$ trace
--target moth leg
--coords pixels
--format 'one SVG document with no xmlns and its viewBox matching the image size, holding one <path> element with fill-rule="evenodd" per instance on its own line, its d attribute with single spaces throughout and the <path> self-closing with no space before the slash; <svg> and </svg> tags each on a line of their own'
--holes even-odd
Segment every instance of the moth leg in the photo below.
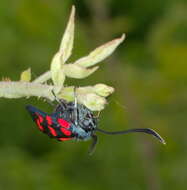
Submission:
<svg viewBox="0 0 187 190">
<path fill-rule="evenodd" d="M 76 91 L 76 87 L 74 87 L 74 109 L 75 123 L 76 127 L 78 123 L 78 119 L 77 116 L 78 118 L 78 113 L 77 102 Z"/>
<path fill-rule="evenodd" d="M 64 104 L 56 95 L 53 89 L 52 91 L 51 91 L 56 101 L 57 102 L 58 102 L 61 107 L 64 108 Z"/>
<path fill-rule="evenodd" d="M 94 118 L 99 118 L 101 111 L 98 111 L 96 115 L 95 114 Z"/>
<path fill-rule="evenodd" d="M 92 142 L 89 149 L 88 154 L 91 155 L 92 155 L 95 150 L 97 142 L 98 142 L 98 140 L 97 136 L 93 134 L 92 137 Z"/>
<path fill-rule="evenodd" d="M 51 90 L 52 93 L 56 101 L 60 104 L 61 104 L 61 102 L 56 95 L 54 91 L 55 90 Z"/>
<path fill-rule="evenodd" d="M 44 99 L 47 103 L 54 107 L 56 105 L 53 103 L 54 102 L 50 100 L 46 98 L 47 99 Z"/>
</svg>

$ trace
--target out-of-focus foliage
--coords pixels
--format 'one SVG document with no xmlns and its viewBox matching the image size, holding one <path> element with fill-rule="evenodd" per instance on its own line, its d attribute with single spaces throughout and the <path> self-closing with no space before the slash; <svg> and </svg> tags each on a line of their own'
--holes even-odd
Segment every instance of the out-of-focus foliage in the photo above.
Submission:
<svg viewBox="0 0 187 190">
<path fill-rule="evenodd" d="M 0 127 L 0 189 L 7 190 L 37 190 L 66 189 L 89 190 L 106 189 L 110 190 L 118 188 L 133 190 L 145 189 L 154 190 L 160 189 L 181 190 L 186 190 L 187 166 L 187 135 L 187 86 L 187 4 L 185 0 L 148 1 L 128 0 L 97 0 L 67 1 L 55 0 L 51 1 L 39 0 L 20 0 L 8 1 L 2 0 L 0 4 L 0 77 L 9 77 L 14 80 L 20 80 L 14 76 L 19 76 L 20 72 L 32 66 L 32 78 L 48 69 L 52 57 L 57 50 L 72 4 L 75 4 L 77 11 L 75 38 L 75 46 L 72 61 L 85 55 L 100 44 L 119 36 L 122 32 L 126 32 L 127 36 L 126 40 L 111 58 L 105 60 L 106 64 L 101 65 L 101 69 L 85 80 L 68 80 L 66 84 L 87 85 L 93 85 L 99 82 L 114 86 L 117 91 L 108 99 L 109 103 L 100 116 L 99 127 L 110 130 L 123 129 L 134 127 L 147 127 L 155 129 L 165 138 L 167 145 L 163 146 L 154 139 L 143 134 L 120 136 L 109 136 L 99 135 L 99 142 L 95 154 L 90 157 L 86 154 L 90 142 L 70 142 L 60 143 L 48 138 L 37 130 L 24 108 L 26 104 L 33 104 L 51 113 L 52 109 L 45 101 L 34 99 L 24 99 L 14 100 L 0 99 Z"/>
</svg>

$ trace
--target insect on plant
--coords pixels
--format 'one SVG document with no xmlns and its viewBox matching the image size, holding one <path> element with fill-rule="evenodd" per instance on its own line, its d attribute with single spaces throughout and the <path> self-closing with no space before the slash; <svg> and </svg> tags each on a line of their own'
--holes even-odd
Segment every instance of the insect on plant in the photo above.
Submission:
<svg viewBox="0 0 187 190">
<path fill-rule="evenodd" d="M 64 100 L 58 100 L 57 98 L 58 103 L 55 108 L 54 113 L 48 114 L 30 105 L 26 106 L 26 108 L 30 114 L 33 120 L 37 125 L 40 131 L 48 135 L 49 137 L 57 139 L 59 141 L 64 141 L 73 139 L 82 140 L 87 140 L 92 139 L 93 141 L 91 145 L 89 150 L 89 154 L 92 154 L 94 150 L 97 143 L 98 138 L 95 132 L 99 132 L 110 135 L 120 135 L 128 133 L 133 133 L 137 132 L 146 133 L 152 135 L 158 139 L 161 143 L 165 144 L 165 142 L 160 135 L 153 130 L 148 128 L 140 128 L 132 129 L 121 131 L 115 131 L 111 132 L 98 128 L 98 117 L 94 116 L 94 113 L 82 104 L 78 104 L 75 95 L 75 101 L 69 103 Z"/>
</svg>

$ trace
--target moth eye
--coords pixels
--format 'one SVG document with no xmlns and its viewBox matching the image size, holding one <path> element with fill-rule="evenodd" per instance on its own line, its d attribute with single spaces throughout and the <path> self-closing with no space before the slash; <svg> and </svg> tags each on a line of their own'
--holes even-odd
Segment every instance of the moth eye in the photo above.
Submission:
<svg viewBox="0 0 187 190">
<path fill-rule="evenodd" d="M 84 120 L 83 122 L 85 126 L 88 126 L 90 122 L 88 120 Z"/>
</svg>

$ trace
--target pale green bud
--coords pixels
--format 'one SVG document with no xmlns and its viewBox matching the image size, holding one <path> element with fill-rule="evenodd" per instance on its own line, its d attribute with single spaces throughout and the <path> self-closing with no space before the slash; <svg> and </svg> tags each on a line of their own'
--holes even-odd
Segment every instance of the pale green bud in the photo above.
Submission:
<svg viewBox="0 0 187 190">
<path fill-rule="evenodd" d="M 25 82 L 29 82 L 31 79 L 31 68 L 28 68 L 28 69 L 22 72 L 20 77 L 20 81 Z"/>
<path fill-rule="evenodd" d="M 114 88 L 104 84 L 96 84 L 93 88 L 94 92 L 100 96 L 106 97 L 113 93 L 114 92 Z"/>
<path fill-rule="evenodd" d="M 83 104 L 88 108 L 93 111 L 102 111 L 100 110 L 104 109 L 104 107 L 106 103 L 106 99 L 97 95 L 93 93 L 86 93 L 88 94 L 84 94 L 78 95 L 78 101 Z"/>
</svg>

